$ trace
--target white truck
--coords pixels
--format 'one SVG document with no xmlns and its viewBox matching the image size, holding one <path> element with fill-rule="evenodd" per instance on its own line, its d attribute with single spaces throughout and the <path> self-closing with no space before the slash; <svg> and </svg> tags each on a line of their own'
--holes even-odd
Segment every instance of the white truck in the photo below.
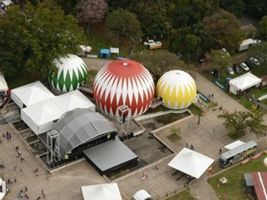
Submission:
<svg viewBox="0 0 267 200">
<path fill-rule="evenodd" d="M 260 43 L 262 41 L 260 40 L 254 39 L 248 38 L 250 39 L 243 40 L 240 45 L 238 51 L 241 51 L 248 50 L 251 45 Z"/>
<path fill-rule="evenodd" d="M 144 45 L 148 46 L 148 49 L 152 50 L 153 49 L 158 49 L 162 47 L 162 43 L 159 41 L 149 40 L 146 42 L 145 40 Z"/>
</svg>

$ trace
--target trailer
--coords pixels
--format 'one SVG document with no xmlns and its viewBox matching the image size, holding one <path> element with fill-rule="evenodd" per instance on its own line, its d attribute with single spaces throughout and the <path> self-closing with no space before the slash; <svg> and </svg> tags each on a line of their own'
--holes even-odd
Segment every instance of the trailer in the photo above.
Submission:
<svg viewBox="0 0 267 200">
<path fill-rule="evenodd" d="M 238 51 L 241 51 L 248 50 L 251 45 L 260 43 L 262 41 L 258 40 L 249 38 L 250 39 L 243 40 L 239 47 Z"/>
</svg>

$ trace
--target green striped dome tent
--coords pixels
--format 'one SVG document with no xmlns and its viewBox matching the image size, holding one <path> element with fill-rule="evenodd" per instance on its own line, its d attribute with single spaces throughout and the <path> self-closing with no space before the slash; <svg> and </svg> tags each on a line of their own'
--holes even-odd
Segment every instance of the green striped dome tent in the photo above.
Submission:
<svg viewBox="0 0 267 200">
<path fill-rule="evenodd" d="M 52 86 L 54 88 L 61 92 L 68 92 L 76 89 L 82 84 L 86 81 L 87 75 L 87 67 L 83 60 L 79 57 L 75 55 L 70 54 L 65 57 L 62 57 L 53 61 L 55 65 L 56 69 L 55 71 L 50 71 L 48 78 L 49 82 Z"/>
</svg>

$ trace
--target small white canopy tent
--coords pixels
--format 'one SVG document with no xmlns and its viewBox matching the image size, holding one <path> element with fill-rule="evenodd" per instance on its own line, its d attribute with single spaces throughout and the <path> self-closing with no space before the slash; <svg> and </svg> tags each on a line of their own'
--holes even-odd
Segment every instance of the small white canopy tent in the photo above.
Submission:
<svg viewBox="0 0 267 200">
<path fill-rule="evenodd" d="M 140 190 L 136 192 L 133 197 L 134 200 L 152 200 L 152 198 L 150 194 L 144 190 Z"/>
<path fill-rule="evenodd" d="M 214 161 L 214 160 L 204 155 L 187 148 L 183 148 L 167 165 L 177 170 L 196 178 L 199 178 L 209 167 Z"/>
<path fill-rule="evenodd" d="M 51 99 L 49 99 L 32 105 L 21 110 L 21 118 L 31 129 L 37 135 L 51 130 L 53 125 L 53 121 L 59 119 L 63 112 L 59 107 L 55 105 Z"/>
<path fill-rule="evenodd" d="M 0 92 L 5 92 L 5 94 L 8 90 L 8 87 L 5 79 L 2 73 L 0 73 Z"/>
<path fill-rule="evenodd" d="M 93 111 L 95 111 L 95 105 L 79 91 L 77 90 L 76 90 L 54 97 L 56 98 L 52 99 L 53 103 L 57 106 L 65 113 L 69 111 L 73 110 L 77 108 L 88 108 Z"/>
<path fill-rule="evenodd" d="M 229 83 L 230 88 L 229 89 L 230 92 L 236 95 L 239 91 L 241 92 L 254 86 L 256 86 L 260 84 L 262 80 L 256 76 L 249 72 L 240 76 L 230 80 Z"/>
<path fill-rule="evenodd" d="M 245 143 L 239 140 L 236 141 L 225 146 L 223 147 L 229 150 L 233 149 Z"/>
<path fill-rule="evenodd" d="M 84 200 L 122 200 L 122 199 L 117 183 L 109 183 L 107 184 L 92 185 L 86 186 L 82 186 L 81 188 Z"/>
<path fill-rule="evenodd" d="M 40 81 L 36 81 L 36 82 L 31 83 L 11 90 L 11 99 L 21 108 L 26 107 L 39 102 L 49 99 L 54 98 L 54 96 Z"/>
<path fill-rule="evenodd" d="M 0 200 L 4 199 L 4 198 L 6 194 L 6 182 L 4 181 L 0 178 Z"/>
</svg>

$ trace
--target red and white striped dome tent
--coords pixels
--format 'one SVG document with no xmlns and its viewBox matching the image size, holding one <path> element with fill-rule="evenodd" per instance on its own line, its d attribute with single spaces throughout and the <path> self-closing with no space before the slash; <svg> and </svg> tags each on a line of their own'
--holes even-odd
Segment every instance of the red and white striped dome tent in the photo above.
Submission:
<svg viewBox="0 0 267 200">
<path fill-rule="evenodd" d="M 144 66 L 139 63 L 132 60 L 117 60 L 108 64 L 103 68 L 99 71 L 95 79 L 93 87 L 94 96 L 96 104 L 101 111 L 109 115 L 114 117 L 121 116 L 121 112 L 119 112 L 119 106 L 127 105 L 129 109 L 127 114 L 126 112 L 127 117 L 134 117 L 140 115 L 146 111 L 149 107 L 154 97 L 154 92 L 155 88 L 152 76 L 149 72 Z"/>
</svg>

